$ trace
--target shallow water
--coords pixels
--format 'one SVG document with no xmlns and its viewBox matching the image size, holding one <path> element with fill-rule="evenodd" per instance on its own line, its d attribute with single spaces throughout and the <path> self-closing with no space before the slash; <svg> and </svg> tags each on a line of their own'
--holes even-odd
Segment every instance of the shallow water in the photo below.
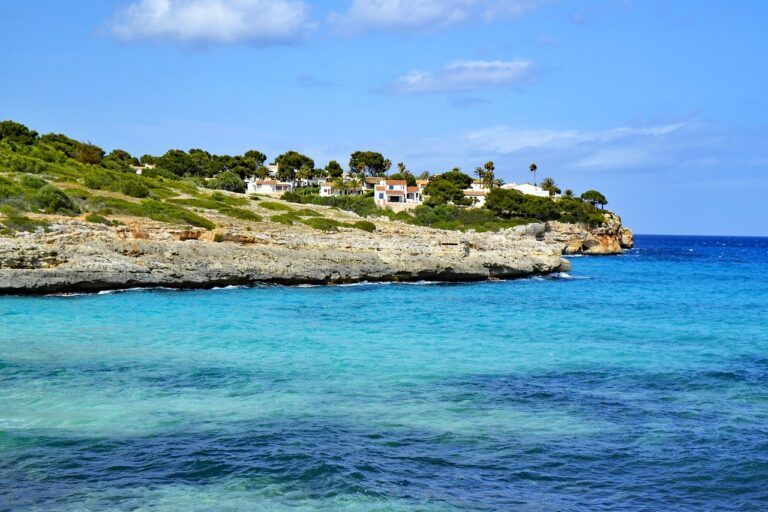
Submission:
<svg viewBox="0 0 768 512">
<path fill-rule="evenodd" d="M 370 285 L 291 288 L 272 286 L 201 291 L 144 291 L 65 297 L 0 297 L 0 510 L 342 510 L 346 511 L 485 510 L 766 510 L 768 502 L 768 239 L 640 236 L 637 249 L 621 257 L 574 258 L 574 272 L 552 278 L 459 285 Z"/>
</svg>

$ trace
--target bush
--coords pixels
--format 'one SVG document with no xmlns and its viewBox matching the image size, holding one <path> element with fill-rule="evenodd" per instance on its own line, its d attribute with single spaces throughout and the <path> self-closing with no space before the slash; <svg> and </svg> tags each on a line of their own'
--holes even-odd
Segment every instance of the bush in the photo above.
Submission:
<svg viewBox="0 0 768 512">
<path fill-rule="evenodd" d="M 248 210 L 232 207 L 225 207 L 220 210 L 220 212 L 230 217 L 248 221 L 259 222 L 263 219 L 261 216 Z"/>
<path fill-rule="evenodd" d="M 144 184 L 134 180 L 125 180 L 120 185 L 120 191 L 124 194 L 133 197 L 140 198 L 144 198 L 148 196 L 150 192 L 148 188 Z"/>
<path fill-rule="evenodd" d="M 23 187 L 31 189 L 40 189 L 48 183 L 41 178 L 33 175 L 26 174 L 21 177 L 21 183 Z"/>
<path fill-rule="evenodd" d="M 331 219 L 314 217 L 300 221 L 305 224 L 316 229 L 330 232 L 334 231 L 338 231 L 339 226 L 340 227 L 345 225 L 338 221 Z"/>
<path fill-rule="evenodd" d="M 269 201 L 264 201 L 259 203 L 260 207 L 275 211 L 293 212 L 294 209 L 287 205 L 280 203 Z"/>
<path fill-rule="evenodd" d="M 39 189 L 33 198 L 33 203 L 47 213 L 54 213 L 58 212 L 67 213 L 77 213 L 81 210 L 63 191 L 51 185 L 45 185 Z"/>
<path fill-rule="evenodd" d="M 238 206 L 250 204 L 248 198 L 238 197 L 234 197 L 224 194 L 220 192 L 216 191 L 211 194 L 210 198 L 216 201 L 221 202 L 227 204 L 231 206 Z"/>
<path fill-rule="evenodd" d="M 365 231 L 370 232 L 374 232 L 376 229 L 376 225 L 369 221 L 362 220 L 352 223 L 351 227 Z"/>
<path fill-rule="evenodd" d="M 321 216 L 323 215 L 316 211 L 307 208 L 303 208 L 303 209 L 296 210 L 294 213 L 299 216 L 306 217 L 323 217 Z"/>
<path fill-rule="evenodd" d="M 285 213 L 271 216 L 269 220 L 275 222 L 287 225 L 291 225 L 295 222 L 300 222 L 303 220 L 290 211 L 289 213 Z"/>
<path fill-rule="evenodd" d="M 94 213 L 89 213 L 84 219 L 88 222 L 106 225 L 111 225 L 111 222 L 106 218 L 98 214 Z"/>
<path fill-rule="evenodd" d="M 232 192 L 245 193 L 246 189 L 246 184 L 238 175 L 231 171 L 227 171 L 220 174 L 214 179 L 209 181 L 208 184 L 209 188 L 224 190 Z"/>
<path fill-rule="evenodd" d="M 30 219 L 27 217 L 16 214 L 11 214 L 1 221 L 7 230 L 25 232 L 34 232 L 40 230 L 46 231 L 50 225 L 47 221 L 42 220 Z"/>
</svg>

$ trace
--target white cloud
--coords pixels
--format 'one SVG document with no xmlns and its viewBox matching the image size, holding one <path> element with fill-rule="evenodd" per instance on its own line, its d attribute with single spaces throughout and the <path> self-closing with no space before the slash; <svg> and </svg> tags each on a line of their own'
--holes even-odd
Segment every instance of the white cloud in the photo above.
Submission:
<svg viewBox="0 0 768 512">
<path fill-rule="evenodd" d="M 139 40 L 144 39 L 177 41 L 185 43 L 208 44 L 230 44 L 243 42 L 262 45 L 293 43 L 299 41 L 308 25 L 307 5 L 301 0 L 139 0 L 121 10 L 116 16 L 111 28 L 114 36 L 122 40 Z"/>
<path fill-rule="evenodd" d="M 398 94 L 445 93 L 446 92 L 463 92 L 492 87 L 509 86 L 529 81 L 534 77 L 535 67 L 532 62 L 522 59 L 508 61 L 454 61 L 438 72 L 420 71 L 413 71 L 395 80 L 386 90 Z"/>
<path fill-rule="evenodd" d="M 638 128 L 622 127 L 612 129 L 592 131 L 578 130 L 546 130 L 515 129 L 503 126 L 474 131 L 467 134 L 467 139 L 481 149 L 498 153 L 510 153 L 525 149 L 537 149 L 541 148 L 558 149 L 574 148 L 585 145 L 604 144 L 628 139 L 635 140 L 639 138 L 660 137 L 681 129 L 686 124 L 679 123 L 659 126 Z"/>
<path fill-rule="evenodd" d="M 334 24 L 347 30 L 416 28 L 425 27 L 443 27 L 477 19 L 492 21 L 501 17 L 517 17 L 536 7 L 543 0 L 354 0 L 348 11 L 331 13 L 329 20 Z"/>
</svg>

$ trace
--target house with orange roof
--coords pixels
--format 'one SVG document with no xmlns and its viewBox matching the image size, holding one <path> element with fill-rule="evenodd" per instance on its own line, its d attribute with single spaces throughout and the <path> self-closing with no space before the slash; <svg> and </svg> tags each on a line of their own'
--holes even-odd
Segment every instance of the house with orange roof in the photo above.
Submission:
<svg viewBox="0 0 768 512">
<path fill-rule="evenodd" d="M 377 206 L 382 208 L 395 207 L 399 207 L 403 209 L 410 207 L 414 207 L 423 203 L 423 191 L 429 180 L 418 180 L 416 186 L 408 186 L 407 180 L 389 180 L 381 178 L 378 183 L 374 187 L 374 200 Z"/>
</svg>

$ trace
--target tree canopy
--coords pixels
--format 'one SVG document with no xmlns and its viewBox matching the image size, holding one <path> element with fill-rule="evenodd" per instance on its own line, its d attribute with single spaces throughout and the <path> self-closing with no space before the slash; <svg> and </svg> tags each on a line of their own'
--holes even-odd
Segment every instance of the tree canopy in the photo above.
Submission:
<svg viewBox="0 0 768 512">
<path fill-rule="evenodd" d="M 295 181 L 298 170 L 299 170 L 305 167 L 312 169 L 314 168 L 314 160 L 302 154 L 295 151 L 289 151 L 278 156 L 275 160 L 275 162 L 278 166 L 278 178 L 282 180 L 291 181 Z"/>
<path fill-rule="evenodd" d="M 444 204 L 464 205 L 468 205 L 471 201 L 464 196 L 464 191 L 472 182 L 472 178 L 456 169 L 437 175 L 431 177 L 429 183 L 424 191 L 427 196 L 425 203 L 432 206 Z"/>
<path fill-rule="evenodd" d="M 384 158 L 381 153 L 368 151 L 355 151 L 351 156 L 349 163 L 349 168 L 355 173 L 361 176 L 385 176 L 391 165 L 391 161 Z"/>
<path fill-rule="evenodd" d="M 601 193 L 595 190 L 589 190 L 581 194 L 581 198 L 593 204 L 598 204 L 603 207 L 608 204 L 606 197 Z"/>
<path fill-rule="evenodd" d="M 0 122 L 0 140 L 17 144 L 30 145 L 34 144 L 38 138 L 38 133 L 28 128 L 23 124 L 8 120 Z"/>
<path fill-rule="evenodd" d="M 233 192 L 244 193 L 246 190 L 246 185 L 242 179 L 238 175 L 231 171 L 225 171 L 216 177 L 208 183 L 209 187 L 212 188 Z"/>
<path fill-rule="evenodd" d="M 344 171 L 341 165 L 335 160 L 331 160 L 325 167 L 326 175 L 330 178 L 336 178 L 342 176 Z"/>
</svg>

